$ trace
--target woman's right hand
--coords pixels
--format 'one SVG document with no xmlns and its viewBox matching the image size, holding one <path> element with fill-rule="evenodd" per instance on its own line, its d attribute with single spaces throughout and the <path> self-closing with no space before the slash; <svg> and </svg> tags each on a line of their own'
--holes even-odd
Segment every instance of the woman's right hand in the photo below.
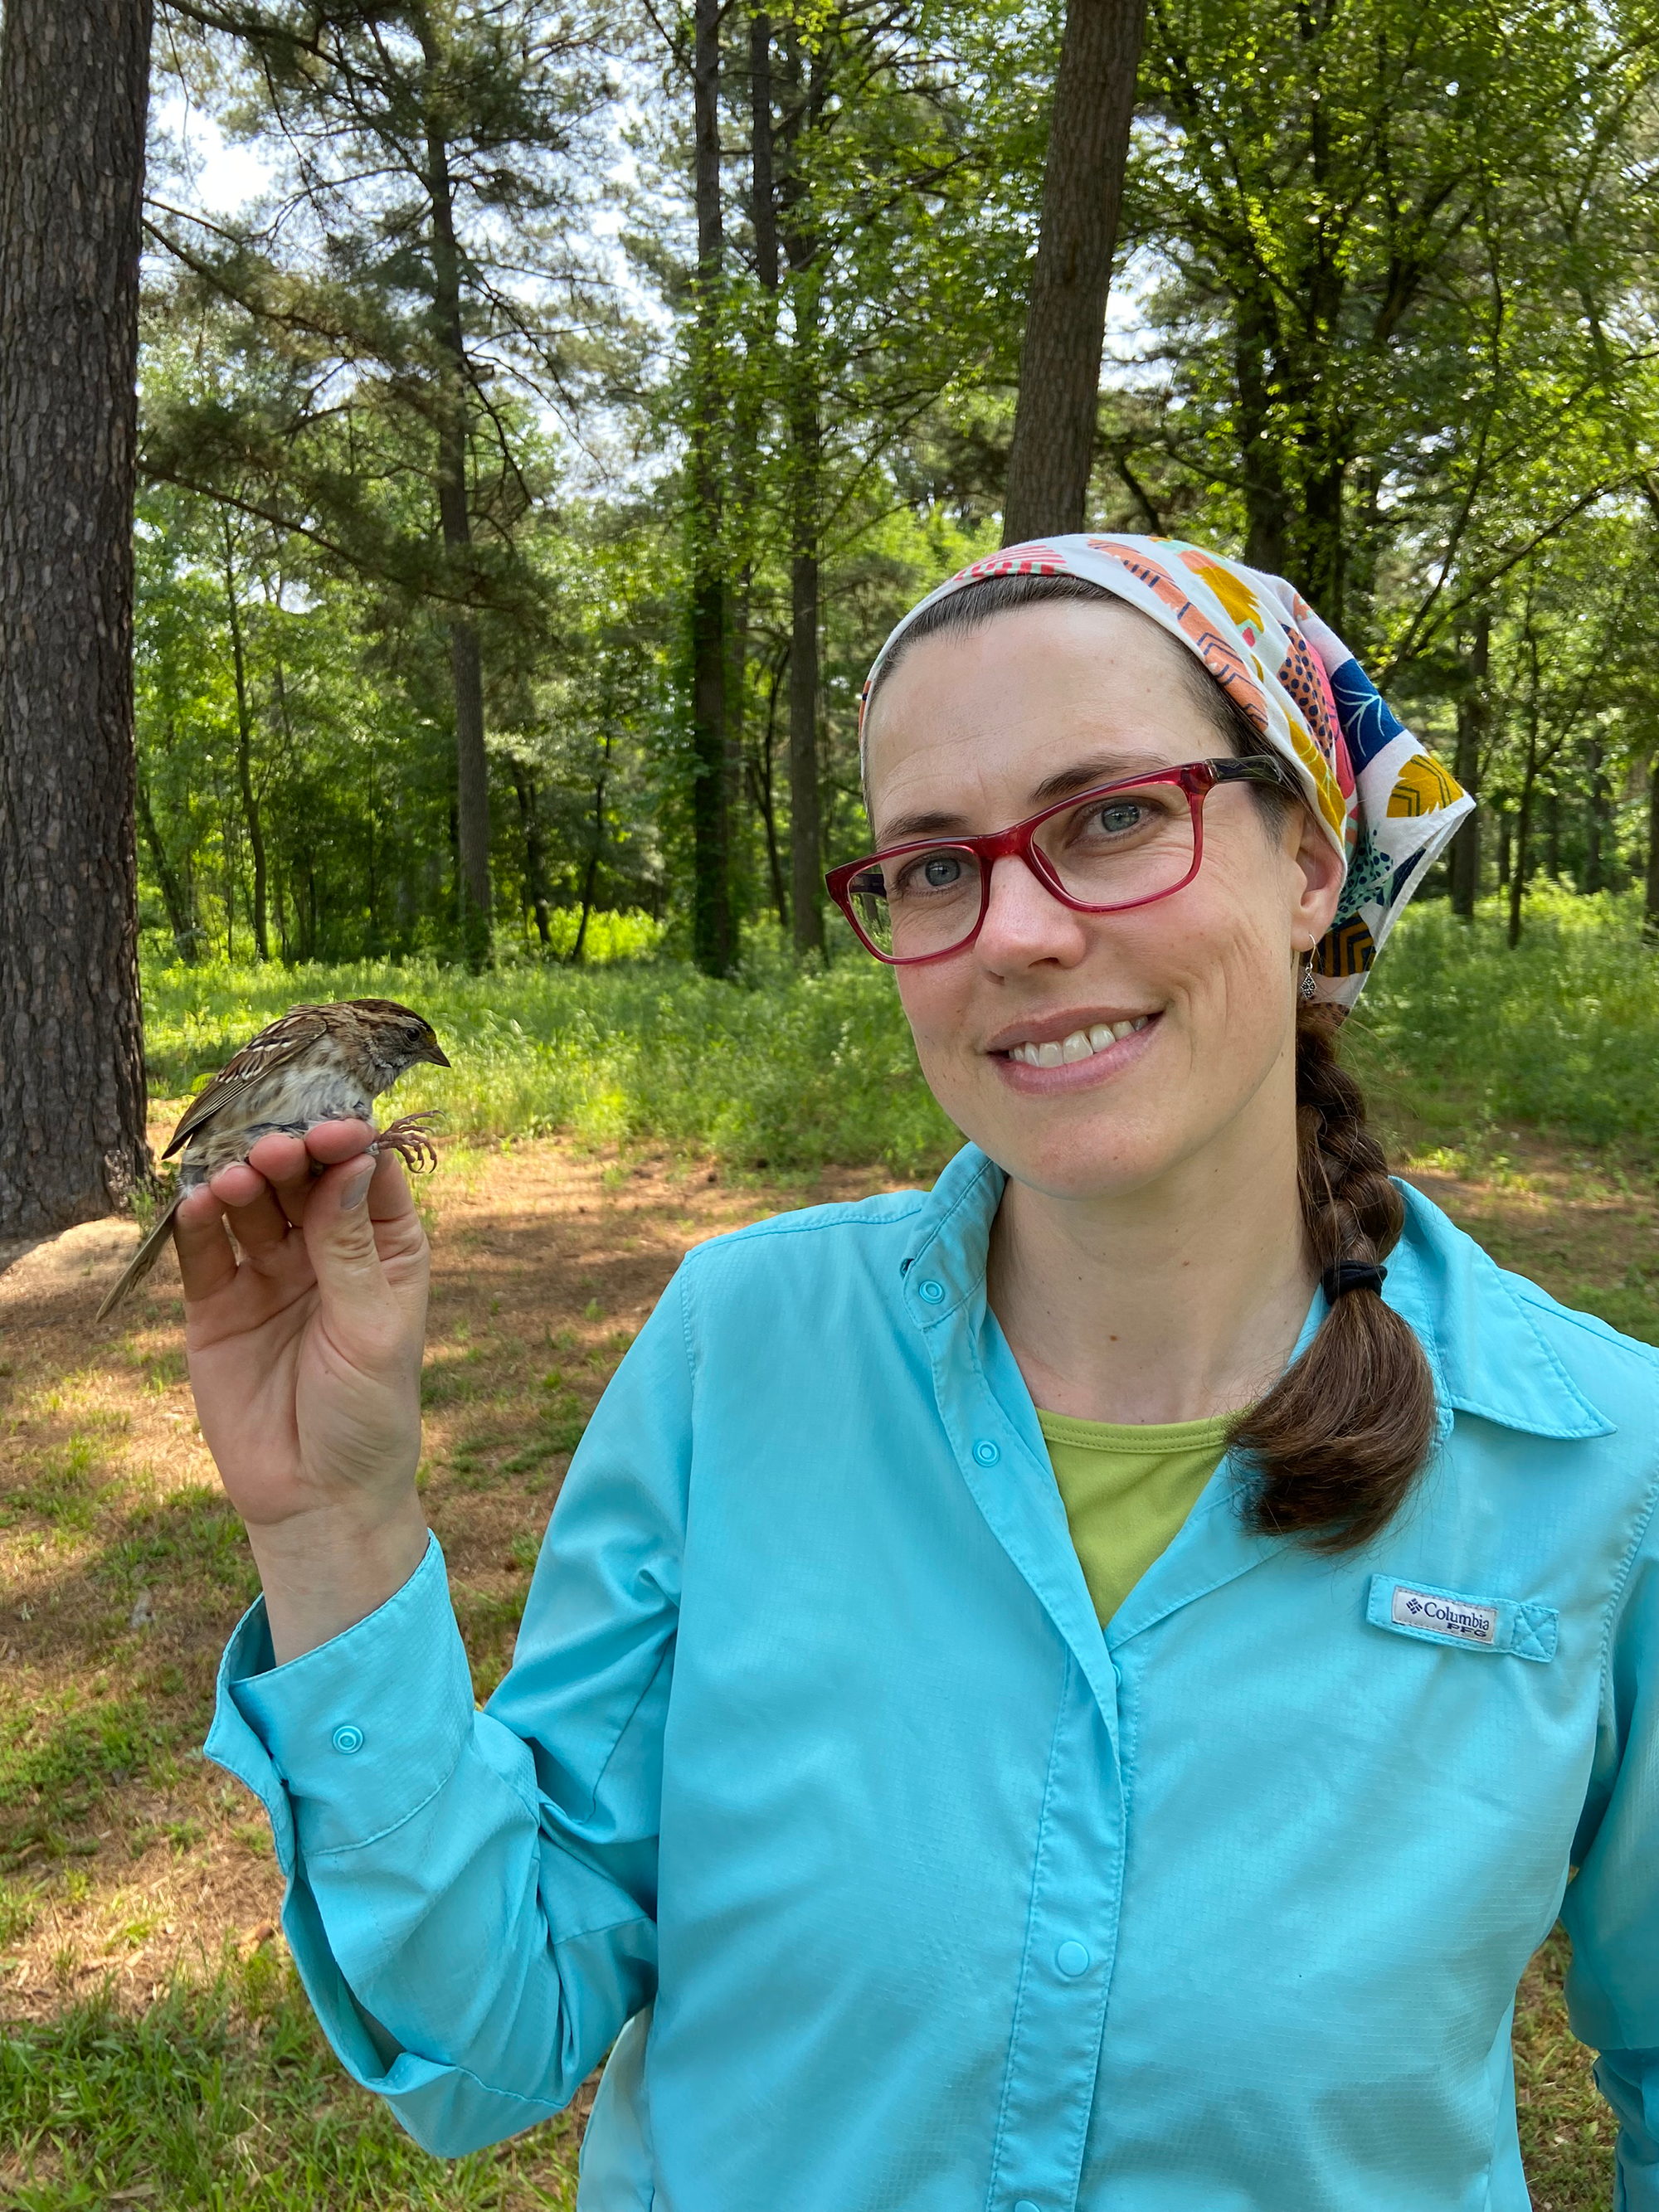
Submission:
<svg viewBox="0 0 1659 2212">
<path fill-rule="evenodd" d="M 244 1517 L 264 1586 L 274 1653 L 279 1663 L 329 1639 L 378 1607 L 409 1578 L 423 1555 L 428 1534 L 415 1484 L 421 1441 L 419 1384 L 428 1273 L 428 1248 L 400 1160 L 392 1152 L 369 1158 L 372 1132 L 361 1121 L 319 1123 L 304 1139 L 270 1134 L 180 1204 L 174 1224 L 185 1297 L 187 1358 L 201 1427 L 231 1500 Z"/>
</svg>

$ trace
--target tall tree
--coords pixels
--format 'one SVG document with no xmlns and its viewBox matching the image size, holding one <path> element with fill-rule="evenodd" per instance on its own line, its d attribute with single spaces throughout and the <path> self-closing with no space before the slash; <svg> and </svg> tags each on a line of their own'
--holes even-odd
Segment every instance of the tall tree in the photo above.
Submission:
<svg viewBox="0 0 1659 2212">
<path fill-rule="evenodd" d="M 1084 529 L 1087 489 L 1096 439 L 1106 308 L 1121 208 L 1147 0 L 1069 0 L 1054 89 L 1037 253 L 1032 272 L 1005 504 L 1004 543 Z"/>
<path fill-rule="evenodd" d="M 447 629 L 455 744 L 459 914 L 474 964 L 487 957 L 490 921 L 490 832 L 480 611 L 516 599 L 519 616 L 545 619 L 514 550 L 517 527 L 535 499 L 510 392 L 538 410 L 569 410 L 574 359 L 569 308 L 592 333 L 604 319 L 586 280 L 584 187 L 573 158 L 609 91 L 592 50 L 596 26 L 553 15 L 531 0 L 170 0 L 215 40 L 214 56 L 240 58 L 226 120 L 278 149 L 279 195 L 266 222 L 215 228 L 168 208 L 152 210 L 153 232 L 198 283 L 258 319 L 291 368 L 290 419 L 230 419 L 210 404 L 153 424 L 145 459 L 155 474 L 289 518 L 363 570 L 422 593 Z M 425 514 L 364 496 L 371 482 L 420 471 L 435 512 L 441 556 L 434 559 Z"/>
<path fill-rule="evenodd" d="M 690 432 L 690 631 L 694 866 L 693 941 L 696 963 L 711 975 L 729 973 L 736 951 L 732 916 L 726 746 L 728 607 L 720 441 L 726 414 L 724 375 L 724 229 L 720 132 L 720 0 L 696 0 L 693 20 L 693 147 L 696 242 Z"/>
<path fill-rule="evenodd" d="M 1471 797 L 1479 798 L 1486 757 L 1490 712 L 1487 686 L 1490 672 L 1491 611 L 1483 608 L 1475 617 L 1467 641 L 1465 659 L 1468 684 L 1458 700 L 1454 772 L 1457 781 Z M 1457 831 L 1448 854 L 1453 910 L 1462 918 L 1472 921 L 1480 884 L 1480 823 L 1478 805 Z"/>
<path fill-rule="evenodd" d="M 438 353 L 435 367 L 436 481 L 441 525 L 446 549 L 464 562 L 473 537 L 466 476 L 473 382 L 467 358 L 463 310 L 463 258 L 455 221 L 454 138 L 465 129 L 466 74 L 473 57 L 455 52 L 450 11 L 418 3 L 409 9 L 409 21 L 422 50 L 421 108 L 424 126 L 426 164 L 423 181 L 430 210 L 431 309 Z M 458 811 L 464 935 L 475 966 L 488 953 L 490 917 L 489 787 L 482 668 L 477 626 L 464 611 L 456 611 L 449 623 L 457 753 Z"/>
<path fill-rule="evenodd" d="M 150 0 L 7 0 L 0 37 L 0 1235 L 45 1234 L 122 1204 L 149 1173 L 137 963 L 131 652 L 133 500 L 140 220 L 151 26 Z"/>
<path fill-rule="evenodd" d="M 789 676 L 789 772 L 791 820 L 791 902 L 794 945 L 799 952 L 823 951 L 822 848 L 818 750 L 820 534 L 823 471 L 820 343 L 822 243 L 814 223 L 805 165 L 823 115 L 836 32 L 832 26 L 815 54 L 804 52 L 800 35 L 792 31 L 787 47 L 788 112 L 785 138 L 788 155 L 783 179 L 781 234 L 790 271 L 791 337 L 786 404 L 789 465 L 790 649 Z"/>
</svg>

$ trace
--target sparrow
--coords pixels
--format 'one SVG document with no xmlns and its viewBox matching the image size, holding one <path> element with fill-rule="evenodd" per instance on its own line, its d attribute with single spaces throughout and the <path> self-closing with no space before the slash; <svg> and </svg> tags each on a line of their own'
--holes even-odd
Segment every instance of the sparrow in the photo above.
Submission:
<svg viewBox="0 0 1659 2212">
<path fill-rule="evenodd" d="M 162 1158 L 181 1152 L 177 1188 L 96 1315 L 100 1322 L 112 1313 L 153 1267 L 181 1200 L 227 1165 L 245 1160 L 256 1141 L 274 1131 L 302 1137 L 317 1122 L 338 1118 L 372 1121 L 370 1103 L 416 1062 L 451 1066 L 428 1021 L 407 1006 L 388 1000 L 366 999 L 325 1005 L 296 1005 L 241 1048 L 194 1098 L 173 1132 Z M 378 1132 L 371 1151 L 390 1146 L 412 1168 L 436 1166 L 436 1152 L 422 1126 L 429 1115 L 405 1116 Z"/>
</svg>

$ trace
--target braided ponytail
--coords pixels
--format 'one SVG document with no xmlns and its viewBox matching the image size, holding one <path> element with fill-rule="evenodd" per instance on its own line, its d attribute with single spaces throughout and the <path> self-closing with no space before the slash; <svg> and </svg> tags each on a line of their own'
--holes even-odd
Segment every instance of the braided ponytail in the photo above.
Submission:
<svg viewBox="0 0 1659 2212">
<path fill-rule="evenodd" d="M 1434 1386 L 1425 1355 L 1410 1326 L 1371 1289 L 1356 1289 L 1336 1297 L 1310 1345 L 1263 1399 L 1235 1423 L 1228 1442 L 1257 1472 L 1252 1519 L 1263 1533 L 1302 1534 L 1327 1553 L 1358 1547 L 1381 1529 L 1399 1508 L 1429 1455 L 1437 1419 Z M 1404 1201 L 1388 1174 L 1382 1147 L 1367 1128 L 1364 1094 L 1335 1056 L 1334 1012 L 1322 1006 L 1303 1006 L 1297 1015 L 1297 1097 L 1300 1203 L 1305 1234 L 1320 1273 L 1341 1262 L 1377 1265 L 1395 1248 L 1404 1225 Z"/>
</svg>

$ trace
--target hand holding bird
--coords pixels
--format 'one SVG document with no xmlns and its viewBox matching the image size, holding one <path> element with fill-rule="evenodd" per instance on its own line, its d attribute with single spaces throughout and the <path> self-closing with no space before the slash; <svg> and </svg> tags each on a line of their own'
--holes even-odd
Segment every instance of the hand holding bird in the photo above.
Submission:
<svg viewBox="0 0 1659 2212">
<path fill-rule="evenodd" d="M 163 1158 L 182 1152 L 177 1191 L 142 1241 L 130 1265 L 100 1304 L 95 1319 L 105 1320 L 149 1273 L 170 1232 L 174 1212 L 184 1199 L 227 1165 L 246 1159 L 253 1143 L 276 1131 L 299 1137 L 320 1122 L 354 1120 L 369 1122 L 372 1102 L 417 1061 L 449 1066 L 429 1024 L 413 1010 L 391 1000 L 372 999 L 325 1005 L 298 1005 L 257 1034 L 198 1094 L 176 1127 Z M 374 1136 L 374 1144 L 398 1151 L 410 1166 L 435 1164 L 436 1157 L 422 1125 L 427 1116 L 413 1115 L 392 1124 Z"/>
<path fill-rule="evenodd" d="M 371 1101 L 416 1060 L 447 1064 L 422 1018 L 388 1001 L 357 1001 L 349 1007 L 297 1008 L 252 1042 L 200 1095 L 174 1134 L 188 1182 L 169 1210 L 185 1286 L 187 1360 L 203 1434 L 248 1532 L 264 1584 L 273 1649 L 279 1662 L 337 1634 L 392 1595 L 420 1562 L 427 1534 L 414 1481 L 420 1450 L 419 1382 L 429 1256 L 400 1155 L 431 1152 L 416 1120 L 376 1133 L 368 1118 Z"/>
</svg>

